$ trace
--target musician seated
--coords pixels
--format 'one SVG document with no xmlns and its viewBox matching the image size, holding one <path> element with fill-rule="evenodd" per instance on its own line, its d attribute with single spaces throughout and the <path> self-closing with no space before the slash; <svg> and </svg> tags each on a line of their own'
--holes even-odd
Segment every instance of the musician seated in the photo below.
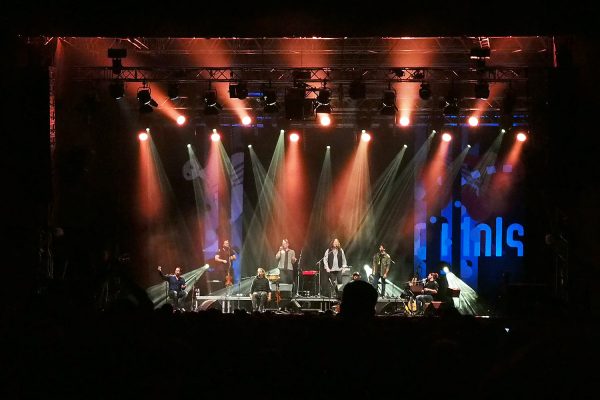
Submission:
<svg viewBox="0 0 600 400">
<path fill-rule="evenodd" d="M 254 279 L 251 286 L 250 295 L 251 298 L 253 311 L 257 311 L 264 312 L 266 304 L 266 302 L 271 300 L 271 291 L 269 281 L 265 276 L 266 272 L 263 268 L 257 268 L 257 275 Z"/>
<path fill-rule="evenodd" d="M 424 285 L 423 294 L 416 296 L 417 310 L 417 314 L 423 314 L 425 310 L 425 304 L 431 303 L 437 295 L 439 290 L 439 285 L 436 279 L 439 277 L 438 273 L 433 272 L 428 274 L 427 280 Z"/>
</svg>

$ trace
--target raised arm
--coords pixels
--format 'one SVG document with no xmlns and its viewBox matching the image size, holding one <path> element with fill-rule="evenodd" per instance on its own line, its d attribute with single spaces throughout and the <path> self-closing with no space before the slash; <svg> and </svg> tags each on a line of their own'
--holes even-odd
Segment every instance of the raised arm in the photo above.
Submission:
<svg viewBox="0 0 600 400">
<path fill-rule="evenodd" d="M 157 270 L 161 278 L 161 279 L 166 280 L 168 280 L 168 277 L 164 275 L 162 271 L 162 267 L 160 266 L 158 266 Z"/>
</svg>

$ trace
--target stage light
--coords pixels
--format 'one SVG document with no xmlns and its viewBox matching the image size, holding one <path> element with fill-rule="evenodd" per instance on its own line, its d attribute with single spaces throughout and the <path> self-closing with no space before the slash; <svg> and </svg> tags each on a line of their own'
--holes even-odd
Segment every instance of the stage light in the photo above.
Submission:
<svg viewBox="0 0 600 400">
<path fill-rule="evenodd" d="M 469 144 L 466 146 L 469 148 L 473 147 Z"/>
<path fill-rule="evenodd" d="M 330 97 L 331 93 L 329 89 L 323 88 L 319 90 L 316 101 L 315 113 L 325 113 L 330 114 L 331 112 Z"/>
<path fill-rule="evenodd" d="M 247 86 L 245 82 L 240 81 L 236 84 L 230 84 L 229 88 L 229 92 L 230 98 L 246 99 L 248 95 L 248 91 Z"/>
<path fill-rule="evenodd" d="M 455 97 L 450 96 L 446 99 L 446 103 L 445 106 L 443 110 L 443 114 L 447 116 L 457 116 L 459 113 L 458 99 Z"/>
<path fill-rule="evenodd" d="M 187 147 L 190 148 L 191 148 L 191 144 L 187 144 Z"/>
<path fill-rule="evenodd" d="M 405 143 L 403 146 L 403 148 L 407 148 L 408 147 Z"/>
<path fill-rule="evenodd" d="M 272 88 L 264 88 L 262 97 L 264 102 L 264 107 L 263 109 L 265 113 L 277 113 L 279 110 L 279 106 L 277 102 L 277 93 L 276 89 Z"/>
<path fill-rule="evenodd" d="M 241 121 L 244 126 L 248 126 L 252 123 L 252 119 L 251 117 L 246 115 L 246 116 L 243 117 Z"/>
<path fill-rule="evenodd" d="M 485 82 L 480 82 L 475 83 L 474 89 L 475 97 L 481 99 L 486 99 L 489 97 L 490 93 L 489 84 Z"/>
<path fill-rule="evenodd" d="M 146 141 L 149 137 L 148 133 L 146 132 L 142 132 L 138 134 L 138 139 L 141 141 Z"/>
<path fill-rule="evenodd" d="M 213 133 L 211 135 L 211 140 L 214 142 L 220 141 L 221 138 L 219 133 L 218 133 L 216 129 L 213 129 Z"/>
<path fill-rule="evenodd" d="M 247 148 L 252 149 L 252 145 L 251 144 L 247 146 L 249 147 Z"/>
<path fill-rule="evenodd" d="M 400 119 L 400 125 L 406 127 L 404 126 L 408 126 L 410 123 L 410 119 L 406 116 L 402 116 Z"/>
<path fill-rule="evenodd" d="M 328 113 L 319 113 L 318 116 L 319 121 L 322 126 L 329 126 L 331 123 L 331 119 Z"/>
<path fill-rule="evenodd" d="M 122 71 L 123 66 L 122 65 L 122 58 L 127 58 L 127 50 L 123 49 L 109 48 L 107 52 L 108 57 L 112 59 L 112 73 L 116 75 L 120 75 Z"/>
<path fill-rule="evenodd" d="M 218 103 L 217 98 L 217 94 L 216 90 L 208 89 L 204 95 L 204 115 L 218 115 L 220 110 L 224 107 Z"/>
<path fill-rule="evenodd" d="M 443 133 L 442 136 L 442 140 L 446 142 L 450 142 L 452 139 L 452 135 L 451 135 L 448 133 Z"/>
<path fill-rule="evenodd" d="M 124 83 L 120 81 L 114 81 L 109 84 L 109 92 L 111 96 L 115 99 L 120 99 L 124 97 Z"/>
<path fill-rule="evenodd" d="M 468 118 L 468 124 L 473 127 L 474 127 L 478 126 L 479 122 L 479 118 L 475 116 L 472 116 Z"/>
<path fill-rule="evenodd" d="M 381 107 L 380 112 L 381 115 L 395 115 L 397 110 L 396 103 L 396 93 L 393 89 L 388 89 L 383 92 Z"/>
<path fill-rule="evenodd" d="M 523 142 L 527 140 L 527 135 L 525 133 L 521 132 L 519 132 L 516 136 L 517 140 L 521 142 Z"/>
<path fill-rule="evenodd" d="M 174 100 L 178 98 L 179 96 L 179 88 L 177 83 L 171 83 L 168 85 L 167 92 L 169 99 Z"/>
<path fill-rule="evenodd" d="M 182 115 L 179 115 L 176 120 L 176 121 L 178 125 L 181 125 L 185 124 L 186 120 L 186 117 Z"/>
<path fill-rule="evenodd" d="M 290 134 L 289 138 L 291 142 L 298 142 L 299 138 L 299 135 L 297 133 L 294 133 Z"/>
<path fill-rule="evenodd" d="M 151 88 L 144 85 L 138 89 L 137 96 L 140 108 L 139 109 L 140 113 L 149 113 L 153 111 L 153 107 L 158 107 L 158 103 L 151 97 Z"/>
<path fill-rule="evenodd" d="M 310 115 L 314 110 L 312 106 L 312 99 L 310 102 L 310 107 L 305 113 L 305 97 L 306 91 L 304 87 L 291 87 L 286 90 L 284 101 L 285 105 L 285 113 L 286 119 L 293 120 L 303 120 L 305 115 Z"/>
<path fill-rule="evenodd" d="M 356 79 L 351 82 L 349 88 L 349 94 L 350 98 L 354 100 L 363 99 L 366 97 L 366 86 L 362 80 L 360 79 Z"/>
<path fill-rule="evenodd" d="M 422 100 L 426 100 L 430 99 L 432 94 L 430 84 L 426 82 L 423 82 L 420 87 L 419 91 L 419 95 Z"/>
<path fill-rule="evenodd" d="M 361 140 L 364 142 L 369 142 L 371 139 L 371 135 L 364 130 L 362 130 L 361 136 Z"/>
<path fill-rule="evenodd" d="M 327 145 L 326 148 L 327 149 L 329 150 L 331 147 L 330 145 Z"/>
</svg>

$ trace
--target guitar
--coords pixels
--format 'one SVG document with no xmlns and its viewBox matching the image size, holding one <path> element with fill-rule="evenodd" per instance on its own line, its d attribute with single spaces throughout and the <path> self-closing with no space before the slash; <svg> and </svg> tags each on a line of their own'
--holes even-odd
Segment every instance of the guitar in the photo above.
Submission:
<svg viewBox="0 0 600 400">
<path fill-rule="evenodd" d="M 227 270 L 227 273 L 225 279 L 225 286 L 228 287 L 233 285 L 233 277 L 231 273 L 231 266 L 229 266 Z"/>
</svg>

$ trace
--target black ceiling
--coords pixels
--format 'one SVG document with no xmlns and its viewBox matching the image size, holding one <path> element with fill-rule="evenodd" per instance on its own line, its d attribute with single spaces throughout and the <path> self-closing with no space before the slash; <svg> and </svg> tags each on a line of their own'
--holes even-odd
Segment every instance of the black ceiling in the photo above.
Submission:
<svg viewBox="0 0 600 400">
<path fill-rule="evenodd" d="M 456 1 L 427 5 L 417 2 L 363 2 L 349 1 L 293 2 L 235 2 L 180 1 L 172 3 L 134 2 L 90 2 L 69 0 L 22 4 L 16 9 L 4 12 L 3 28 L 9 32 L 28 35 L 79 36 L 130 36 L 185 37 L 277 37 L 318 36 L 325 37 L 482 35 L 486 36 L 513 35 L 549 35 L 586 34 L 595 32 L 592 9 L 589 1 L 566 2 L 560 5 L 538 0 L 531 2 L 508 0 L 500 2 Z"/>
</svg>

